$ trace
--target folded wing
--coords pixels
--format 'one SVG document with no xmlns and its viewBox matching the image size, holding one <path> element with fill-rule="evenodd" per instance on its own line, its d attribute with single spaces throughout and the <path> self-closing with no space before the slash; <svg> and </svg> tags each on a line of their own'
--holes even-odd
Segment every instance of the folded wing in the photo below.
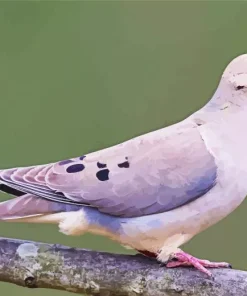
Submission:
<svg viewBox="0 0 247 296">
<path fill-rule="evenodd" d="M 0 172 L 0 188 L 5 185 L 5 190 L 16 195 L 29 194 L 55 202 L 94 207 L 100 211 L 111 215 L 125 217 L 134 217 L 168 211 L 181 206 L 202 196 L 215 185 L 217 178 L 217 169 L 213 156 L 209 153 L 197 128 L 192 126 L 182 129 L 171 129 L 171 133 L 168 128 L 153 132 L 133 139 L 112 147 L 83 156 L 51 164 L 29 167 L 4 170 Z"/>
</svg>

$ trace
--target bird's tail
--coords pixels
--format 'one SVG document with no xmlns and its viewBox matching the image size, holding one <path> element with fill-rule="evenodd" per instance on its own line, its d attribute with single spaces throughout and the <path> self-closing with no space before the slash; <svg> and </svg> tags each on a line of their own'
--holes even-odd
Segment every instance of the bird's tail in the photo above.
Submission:
<svg viewBox="0 0 247 296">
<path fill-rule="evenodd" d="M 45 222 L 45 219 L 40 219 L 41 217 L 53 214 L 71 211 L 76 211 L 82 208 L 80 207 L 82 206 L 64 204 L 51 201 L 41 198 L 31 194 L 26 194 L 0 203 L 0 220 L 11 221 L 21 220 L 25 221 L 38 222 Z"/>
</svg>

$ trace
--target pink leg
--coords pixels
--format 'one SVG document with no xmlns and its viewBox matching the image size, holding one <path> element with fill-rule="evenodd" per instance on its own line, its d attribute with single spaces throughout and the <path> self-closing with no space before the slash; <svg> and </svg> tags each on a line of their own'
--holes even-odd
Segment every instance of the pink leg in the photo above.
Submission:
<svg viewBox="0 0 247 296">
<path fill-rule="evenodd" d="M 179 261 L 171 261 L 166 264 L 166 267 L 170 268 L 182 266 L 193 266 L 202 272 L 207 274 L 209 276 L 213 276 L 211 275 L 213 274 L 204 267 L 213 268 L 229 268 L 232 266 L 228 263 L 224 262 L 211 262 L 207 260 L 205 260 L 199 259 L 188 254 L 181 250 L 174 254 L 174 258 L 175 258 Z"/>
</svg>

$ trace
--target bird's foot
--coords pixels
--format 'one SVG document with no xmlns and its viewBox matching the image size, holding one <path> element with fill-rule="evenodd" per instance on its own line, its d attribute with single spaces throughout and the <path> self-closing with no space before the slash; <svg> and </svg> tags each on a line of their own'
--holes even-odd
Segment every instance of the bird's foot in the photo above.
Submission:
<svg viewBox="0 0 247 296">
<path fill-rule="evenodd" d="M 232 268 L 230 264 L 225 262 L 210 262 L 209 260 L 199 259 L 188 254 L 181 250 L 179 250 L 179 251 L 173 254 L 172 258 L 177 260 L 175 261 L 169 261 L 166 265 L 167 268 L 172 268 L 182 266 L 193 266 L 197 269 L 211 277 L 212 273 L 205 268 Z"/>
</svg>

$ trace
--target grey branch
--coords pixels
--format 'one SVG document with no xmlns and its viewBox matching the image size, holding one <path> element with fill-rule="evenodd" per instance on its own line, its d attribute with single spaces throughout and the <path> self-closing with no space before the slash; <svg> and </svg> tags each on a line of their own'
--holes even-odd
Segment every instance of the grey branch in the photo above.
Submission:
<svg viewBox="0 0 247 296">
<path fill-rule="evenodd" d="M 147 296 L 188 296 L 232 296 L 247 296 L 247 272 L 228 269 L 217 269 L 213 270 L 214 278 L 210 279 L 205 275 L 191 268 L 167 269 L 161 266 L 155 261 L 140 255 L 125 255 L 111 254 L 67 247 L 59 245 L 53 245 L 35 242 L 0 238 L 0 281 L 3 281 L 30 288 L 46 288 L 70 291 L 76 293 L 88 295 L 107 296 L 136 296 L 140 295 Z"/>
</svg>

